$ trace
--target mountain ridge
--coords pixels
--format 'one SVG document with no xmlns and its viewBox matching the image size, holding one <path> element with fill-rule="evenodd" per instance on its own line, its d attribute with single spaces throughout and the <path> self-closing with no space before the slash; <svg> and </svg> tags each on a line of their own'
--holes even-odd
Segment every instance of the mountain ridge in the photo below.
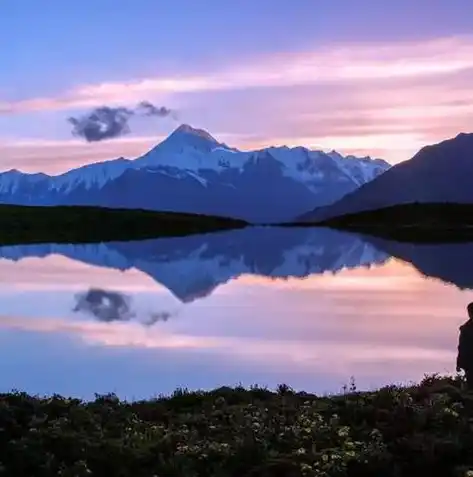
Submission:
<svg viewBox="0 0 473 477">
<path fill-rule="evenodd" d="M 406 204 L 448 203 L 469 204 L 473 203 L 473 192 L 470 179 L 473 175 L 473 133 L 461 133 L 454 137 L 422 148 L 409 160 L 395 165 L 383 174 L 364 184 L 356 190 L 349 193 L 335 203 L 321 208 L 317 208 L 298 217 L 295 221 L 304 221 L 319 222 L 337 217 Z"/>
<path fill-rule="evenodd" d="M 271 147 L 250 151 L 241 151 L 218 141 L 206 131 L 183 124 L 164 140 L 136 159 L 120 158 L 82 166 L 54 176 L 41 173 L 30 174 L 14 171 L 0 172 L 0 203 L 27 205 L 90 205 L 133 208 L 227 216 L 252 221 L 268 222 L 289 220 L 316 205 L 325 205 L 333 202 L 389 169 L 389 164 L 380 159 L 345 157 L 334 151 L 327 153 L 300 147 Z"/>
</svg>

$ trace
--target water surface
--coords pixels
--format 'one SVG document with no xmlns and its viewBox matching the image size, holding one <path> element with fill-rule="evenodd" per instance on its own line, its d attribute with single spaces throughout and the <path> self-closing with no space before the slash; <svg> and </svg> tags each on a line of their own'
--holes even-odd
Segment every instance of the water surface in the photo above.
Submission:
<svg viewBox="0 0 473 477">
<path fill-rule="evenodd" d="M 89 398 L 95 393 L 115 392 L 123 398 L 136 399 L 173 391 L 177 387 L 206 389 L 224 385 L 266 385 L 273 388 L 282 382 L 311 392 L 338 392 L 354 375 L 358 388 L 367 389 L 394 382 L 405 382 L 421 379 L 425 373 L 449 373 L 454 371 L 459 327 L 465 320 L 465 305 L 472 300 L 473 272 L 468 266 L 473 256 L 473 244 L 426 246 L 391 243 L 323 229 L 251 228 L 197 236 L 130 242 L 81 245 L 44 244 L 0 247 L 0 391 L 18 389 L 41 394 L 57 393 Z"/>
</svg>

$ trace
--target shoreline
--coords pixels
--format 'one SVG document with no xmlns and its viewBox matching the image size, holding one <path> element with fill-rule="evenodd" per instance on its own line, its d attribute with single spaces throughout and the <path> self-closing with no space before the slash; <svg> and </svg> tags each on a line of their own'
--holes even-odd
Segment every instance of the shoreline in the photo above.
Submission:
<svg viewBox="0 0 473 477">
<path fill-rule="evenodd" d="M 249 225 L 244 221 L 230 218 L 192 214 L 134 209 L 117 209 L 89 206 L 21 206 L 0 204 L 0 244 L 10 244 L 57 243 L 89 243 L 109 241 L 124 241 L 168 237 L 174 237 L 232 229 L 243 228 Z"/>
</svg>

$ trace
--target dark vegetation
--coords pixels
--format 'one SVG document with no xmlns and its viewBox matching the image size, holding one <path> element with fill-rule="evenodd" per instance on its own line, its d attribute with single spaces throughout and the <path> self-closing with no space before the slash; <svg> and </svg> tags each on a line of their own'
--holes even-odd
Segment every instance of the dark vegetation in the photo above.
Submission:
<svg viewBox="0 0 473 477">
<path fill-rule="evenodd" d="M 48 398 L 33 397 L 23 393 L 0 394 L 0 474 L 18 477 L 81 476 L 166 477 L 340 477 L 344 476 L 375 477 L 427 476 L 464 477 L 473 475 L 473 394 L 467 391 L 461 377 L 443 378 L 433 376 L 412 387 L 387 387 L 374 392 L 357 393 L 353 388 L 341 396 L 319 397 L 304 393 L 297 393 L 282 385 L 276 393 L 263 389 L 223 388 L 210 392 L 176 392 L 172 397 L 132 403 L 120 402 L 115 395 L 100 396 L 89 402 L 55 396 Z"/>
<path fill-rule="evenodd" d="M 124 209 L 112 209 L 96 207 L 68 206 L 47 207 L 31 206 L 0 205 L 0 243 L 83 242 L 95 242 L 115 240 L 134 240 L 160 237 L 185 235 L 246 226 L 245 222 L 226 218 L 191 214 Z"/>
<path fill-rule="evenodd" d="M 325 226 L 362 233 L 366 233 L 384 238 L 401 241 L 420 242 L 444 242 L 467 241 L 473 240 L 473 204 L 439 203 L 412 203 L 392 206 L 380 209 L 372 210 L 336 217 L 310 224 L 296 224 L 300 225 L 316 225 Z"/>
</svg>

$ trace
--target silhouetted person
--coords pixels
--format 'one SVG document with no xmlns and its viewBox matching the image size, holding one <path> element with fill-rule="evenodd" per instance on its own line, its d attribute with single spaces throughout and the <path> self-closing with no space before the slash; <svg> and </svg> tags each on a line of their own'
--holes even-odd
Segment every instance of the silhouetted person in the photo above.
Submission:
<svg viewBox="0 0 473 477">
<path fill-rule="evenodd" d="M 457 365 L 457 371 L 464 370 L 468 388 L 473 390 L 473 301 L 467 307 L 469 318 L 460 328 L 460 332 L 458 348 Z"/>
</svg>

